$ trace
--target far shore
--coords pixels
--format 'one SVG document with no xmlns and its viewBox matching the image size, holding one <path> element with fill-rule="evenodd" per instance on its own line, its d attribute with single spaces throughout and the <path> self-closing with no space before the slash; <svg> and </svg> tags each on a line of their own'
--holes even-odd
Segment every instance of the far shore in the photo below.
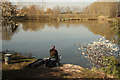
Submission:
<svg viewBox="0 0 120 80">
<path fill-rule="evenodd" d="M 13 20 L 13 21 L 16 20 L 20 21 L 25 20 L 34 20 L 49 21 L 56 21 L 60 22 L 67 21 L 67 22 L 74 21 L 102 21 L 115 22 L 118 18 L 119 20 L 119 17 L 115 18 L 116 17 L 110 17 L 112 18 L 102 15 L 98 15 L 92 14 L 90 15 L 86 14 L 88 15 L 80 14 L 37 14 L 39 15 L 35 14 L 28 14 L 24 16 L 16 16 Z M 2 20 L 4 20 L 3 18 Z M 8 19 L 7 21 L 9 21 Z"/>
</svg>

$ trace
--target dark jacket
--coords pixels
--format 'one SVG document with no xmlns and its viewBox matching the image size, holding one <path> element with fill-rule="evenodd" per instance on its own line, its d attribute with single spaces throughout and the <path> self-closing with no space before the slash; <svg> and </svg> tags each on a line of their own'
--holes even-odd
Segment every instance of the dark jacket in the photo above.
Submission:
<svg viewBox="0 0 120 80">
<path fill-rule="evenodd" d="M 58 51 L 56 49 L 52 48 L 49 52 L 50 52 L 50 56 L 51 58 L 55 58 L 58 59 Z"/>
</svg>

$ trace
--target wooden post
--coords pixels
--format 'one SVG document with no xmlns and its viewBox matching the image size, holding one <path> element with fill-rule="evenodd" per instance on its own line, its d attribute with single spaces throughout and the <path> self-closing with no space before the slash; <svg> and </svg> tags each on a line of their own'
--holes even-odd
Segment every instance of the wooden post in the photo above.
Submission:
<svg viewBox="0 0 120 80">
<path fill-rule="evenodd" d="M 11 56 L 13 55 L 9 54 L 5 54 L 4 58 L 5 60 L 5 64 L 10 64 L 11 62 Z"/>
</svg>

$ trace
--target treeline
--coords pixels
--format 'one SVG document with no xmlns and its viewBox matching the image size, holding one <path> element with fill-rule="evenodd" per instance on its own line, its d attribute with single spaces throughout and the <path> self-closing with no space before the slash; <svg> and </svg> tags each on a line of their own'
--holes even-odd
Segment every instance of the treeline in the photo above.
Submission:
<svg viewBox="0 0 120 80">
<path fill-rule="evenodd" d="M 48 8 L 46 9 L 45 10 L 44 5 L 31 5 L 27 7 L 27 6 L 22 7 L 22 9 L 18 11 L 23 12 L 27 12 L 29 14 L 37 14 L 35 15 L 44 14 L 77 14 L 92 15 L 102 15 L 110 17 L 117 17 L 118 15 L 119 10 L 118 12 L 118 10 L 120 6 L 119 5 L 120 1 L 119 3 L 117 2 L 95 2 L 86 7 L 85 8 L 77 6 L 63 6 L 65 7 L 61 6 L 63 7 L 58 6 L 58 5 L 52 8 Z"/>
<path fill-rule="evenodd" d="M 9 20 L 13 19 L 17 17 L 17 18 L 32 19 L 49 18 L 53 19 L 52 18 L 54 19 L 56 17 L 56 18 L 61 16 L 62 14 L 72 14 L 87 15 L 95 15 L 102 16 L 113 17 L 117 17 L 119 15 L 119 11 L 118 10 L 120 6 L 119 7 L 118 2 L 95 2 L 91 4 L 85 8 L 77 6 L 73 6 L 69 7 L 70 6 L 62 7 L 58 6 L 58 5 L 53 8 L 49 8 L 45 9 L 44 6 L 45 5 L 33 5 L 25 6 L 27 5 L 23 6 L 13 5 L 12 3 L 8 2 L 1 2 L 2 10 L 2 17 L 5 19 L 9 19 Z M 60 16 L 50 16 L 52 15 L 60 15 Z M 67 15 L 63 16 L 61 17 L 65 17 Z M 67 16 L 69 17 L 71 18 L 71 16 Z"/>
<path fill-rule="evenodd" d="M 44 5 L 32 5 L 26 6 L 28 5 L 22 6 L 14 5 L 10 2 L 6 1 L 5 2 L 1 2 L 2 16 L 3 19 L 11 20 L 17 18 L 15 17 L 19 18 L 30 19 L 34 19 L 39 18 L 37 19 L 44 18 L 54 18 L 52 17 L 56 18 L 55 17 L 57 18 L 57 16 L 48 16 L 52 14 L 54 15 L 63 14 L 81 14 L 81 13 L 83 9 L 77 6 L 72 7 L 66 6 L 68 7 L 64 7 L 56 6 L 52 8 L 48 8 L 46 9 L 45 10 Z"/>
<path fill-rule="evenodd" d="M 44 6 L 36 5 L 30 5 L 28 8 L 27 6 L 21 7 L 23 8 L 18 11 L 23 12 L 27 12 L 29 14 L 80 14 L 81 13 L 83 9 L 77 6 L 72 7 L 74 6 L 71 7 L 67 6 L 66 7 L 62 7 L 58 6 L 58 5 L 52 8 L 49 8 L 45 9 Z"/>
<path fill-rule="evenodd" d="M 85 14 L 94 14 L 103 15 L 109 17 L 116 17 L 120 14 L 117 13 L 119 12 L 118 9 L 120 8 L 119 4 L 120 2 L 95 2 L 85 8 L 83 12 Z"/>
</svg>

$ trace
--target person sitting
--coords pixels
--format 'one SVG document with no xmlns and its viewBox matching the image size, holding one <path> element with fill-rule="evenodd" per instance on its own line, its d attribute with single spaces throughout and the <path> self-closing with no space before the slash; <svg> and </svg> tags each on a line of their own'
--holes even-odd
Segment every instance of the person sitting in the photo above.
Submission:
<svg viewBox="0 0 120 80">
<path fill-rule="evenodd" d="M 55 46 L 52 46 L 52 50 L 51 48 L 49 52 L 50 54 L 50 58 L 52 58 L 56 59 L 57 62 L 58 58 L 58 52 L 55 48 Z"/>
<path fill-rule="evenodd" d="M 55 46 L 52 46 L 52 50 L 51 48 L 49 52 L 50 54 L 50 59 L 46 61 L 46 62 L 45 66 L 48 67 L 56 67 L 57 65 L 55 64 L 59 62 L 58 57 L 58 52 L 55 48 Z"/>
</svg>

